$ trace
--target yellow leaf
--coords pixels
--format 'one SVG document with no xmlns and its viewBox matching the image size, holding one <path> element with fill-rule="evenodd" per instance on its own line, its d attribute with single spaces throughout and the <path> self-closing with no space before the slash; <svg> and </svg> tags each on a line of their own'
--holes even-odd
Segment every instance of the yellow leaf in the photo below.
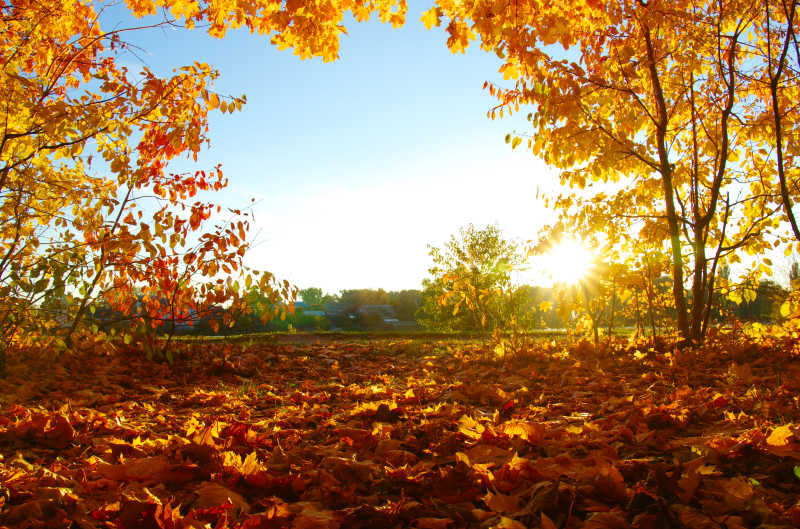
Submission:
<svg viewBox="0 0 800 529">
<path fill-rule="evenodd" d="M 480 438 L 486 428 L 484 426 L 467 415 L 463 415 L 458 421 L 459 427 L 459 431 L 465 435 L 474 439 Z"/>
<path fill-rule="evenodd" d="M 521 72 L 518 64 L 506 63 L 499 68 L 499 73 L 502 73 L 505 80 L 516 79 L 520 77 Z"/>
<path fill-rule="evenodd" d="M 576 426 L 570 425 L 565 428 L 565 430 L 569 433 L 575 434 L 579 434 L 583 433 L 583 427 L 582 425 Z"/>
<path fill-rule="evenodd" d="M 541 441 L 544 437 L 545 433 L 545 429 L 543 424 L 516 420 L 506 422 L 502 426 L 503 433 L 512 437 L 516 436 L 520 437 L 524 440 L 533 443 Z"/>
<path fill-rule="evenodd" d="M 422 14 L 421 20 L 427 29 L 431 29 L 432 27 L 440 25 L 440 21 L 439 16 L 435 7 L 427 11 Z"/>
<path fill-rule="evenodd" d="M 496 529 L 526 529 L 526 526 L 514 519 L 503 516 L 502 515 L 498 523 L 492 527 Z"/>
<path fill-rule="evenodd" d="M 256 452 L 254 451 L 247 456 L 243 462 L 240 471 L 244 475 L 249 475 L 254 474 L 261 469 Z"/>
<path fill-rule="evenodd" d="M 776 428 L 773 430 L 766 440 L 768 445 L 779 447 L 788 445 L 790 438 L 794 436 L 790 423 Z"/>
</svg>

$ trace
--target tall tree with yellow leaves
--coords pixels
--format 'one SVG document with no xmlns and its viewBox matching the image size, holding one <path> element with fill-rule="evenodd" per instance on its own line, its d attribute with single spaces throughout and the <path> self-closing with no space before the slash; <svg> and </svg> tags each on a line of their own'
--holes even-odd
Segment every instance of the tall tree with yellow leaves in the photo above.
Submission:
<svg viewBox="0 0 800 529">
<path fill-rule="evenodd" d="M 489 116 L 513 112 L 528 104 L 533 109 L 530 118 L 533 129 L 527 148 L 561 171 L 562 183 L 583 189 L 597 182 L 608 184 L 588 197 L 566 192 L 556 201 L 566 216 L 586 230 L 604 231 L 613 225 L 621 243 L 635 225 L 642 235 L 664 240 L 671 253 L 674 302 L 678 329 L 685 338 L 701 342 L 707 329 L 717 272 L 722 264 L 739 260 L 741 252 L 758 254 L 775 244 L 788 241 L 788 234 L 780 224 L 780 195 L 774 168 L 752 153 L 770 145 L 751 118 L 770 101 L 758 101 L 752 74 L 760 67 L 756 52 L 765 40 L 764 7 L 740 0 L 677 1 L 637 0 L 559 2 L 478 0 L 466 3 L 441 0 L 421 18 L 429 27 L 447 22 L 448 45 L 457 52 L 474 39 L 504 60 L 500 71 L 511 87 L 488 86 L 499 102 Z M 797 72 L 784 68 L 782 86 L 796 84 Z M 523 138 L 508 138 L 515 148 Z"/>
</svg>

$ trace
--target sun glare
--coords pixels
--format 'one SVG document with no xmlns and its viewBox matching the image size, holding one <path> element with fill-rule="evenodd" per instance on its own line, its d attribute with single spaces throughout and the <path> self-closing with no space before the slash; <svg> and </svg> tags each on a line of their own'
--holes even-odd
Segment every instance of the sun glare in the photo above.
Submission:
<svg viewBox="0 0 800 529">
<path fill-rule="evenodd" d="M 565 240 L 555 246 L 546 254 L 542 258 L 545 273 L 551 277 L 553 283 L 564 283 L 569 284 L 578 282 L 588 274 L 591 268 L 594 257 L 593 253 L 578 240 Z"/>
</svg>

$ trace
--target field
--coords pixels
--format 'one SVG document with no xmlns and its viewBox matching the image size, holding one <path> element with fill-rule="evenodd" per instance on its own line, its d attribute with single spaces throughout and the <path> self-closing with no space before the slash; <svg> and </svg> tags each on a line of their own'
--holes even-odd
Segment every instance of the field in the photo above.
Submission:
<svg viewBox="0 0 800 529">
<path fill-rule="evenodd" d="M 412 528 L 427 529 L 486 528 L 751 528 L 800 527 L 800 359 L 790 342 L 751 344 L 719 340 L 695 351 L 621 344 L 597 351 L 587 341 L 572 345 L 543 339 L 524 354 L 510 359 L 490 358 L 491 347 L 478 341 L 388 336 L 367 338 L 334 337 L 260 341 L 189 343 L 174 365 L 144 361 L 130 350 L 104 357 L 64 357 L 57 362 L 32 360 L 13 368 L 0 387 L 0 527 L 164 529 L 197 528 Z"/>
</svg>

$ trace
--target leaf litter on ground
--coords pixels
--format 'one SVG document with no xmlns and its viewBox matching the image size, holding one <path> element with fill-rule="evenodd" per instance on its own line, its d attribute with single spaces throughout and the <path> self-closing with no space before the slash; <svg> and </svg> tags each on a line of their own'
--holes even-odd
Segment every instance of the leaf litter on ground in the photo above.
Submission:
<svg viewBox="0 0 800 529">
<path fill-rule="evenodd" d="M 0 528 L 220 529 L 457 528 L 563 528 L 610 529 L 800 527 L 800 360 L 788 342 L 755 345 L 719 340 L 693 350 L 652 350 L 622 343 L 597 350 L 585 342 L 572 346 L 543 340 L 518 358 L 486 360 L 487 347 L 477 342 L 396 338 L 251 344 L 191 343 L 174 366 L 150 362 L 129 351 L 103 357 L 72 356 L 46 365 L 31 361 L 15 366 L 0 384 Z"/>
</svg>

